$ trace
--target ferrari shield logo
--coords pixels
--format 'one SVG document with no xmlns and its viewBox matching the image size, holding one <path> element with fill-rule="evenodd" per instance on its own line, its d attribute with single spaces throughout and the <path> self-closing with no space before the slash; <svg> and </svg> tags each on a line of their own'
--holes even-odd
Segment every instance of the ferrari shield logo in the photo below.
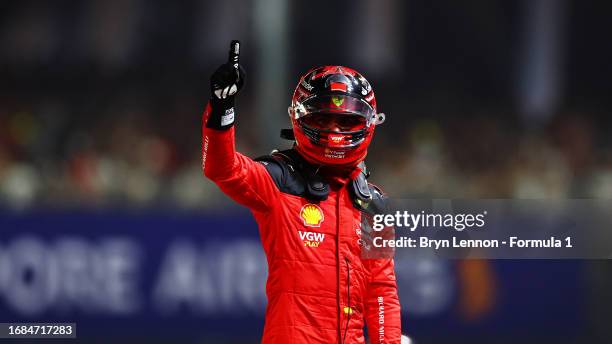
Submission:
<svg viewBox="0 0 612 344">
<path fill-rule="evenodd" d="M 344 102 L 344 98 L 336 96 L 332 96 L 331 99 L 333 103 L 336 107 L 340 107 L 343 103 Z"/>
</svg>

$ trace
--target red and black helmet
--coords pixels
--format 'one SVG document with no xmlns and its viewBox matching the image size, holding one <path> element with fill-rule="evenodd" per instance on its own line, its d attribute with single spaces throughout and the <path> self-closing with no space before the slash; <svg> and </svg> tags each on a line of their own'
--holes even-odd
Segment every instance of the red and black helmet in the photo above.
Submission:
<svg viewBox="0 0 612 344">
<path fill-rule="evenodd" d="M 294 92 L 289 110 L 297 150 L 305 158 L 312 163 L 328 165 L 348 166 L 357 164 L 366 158 L 368 146 L 373 136 L 375 126 L 384 122 L 385 115 L 377 112 L 375 96 L 370 83 L 359 73 L 351 68 L 340 66 L 324 66 L 312 69 L 302 76 Z"/>
</svg>

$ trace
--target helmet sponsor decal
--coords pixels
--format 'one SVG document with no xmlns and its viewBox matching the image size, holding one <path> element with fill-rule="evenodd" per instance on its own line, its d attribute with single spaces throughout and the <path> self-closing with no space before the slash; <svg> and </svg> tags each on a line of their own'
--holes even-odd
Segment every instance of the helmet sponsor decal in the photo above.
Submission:
<svg viewBox="0 0 612 344">
<path fill-rule="evenodd" d="M 297 98 L 304 98 L 308 96 L 308 93 L 307 93 L 301 89 L 299 89 L 295 92 L 297 93 Z"/>
<path fill-rule="evenodd" d="M 303 206 L 300 212 L 300 216 L 303 220 L 304 226 L 315 227 L 320 227 L 320 226 L 324 219 L 323 213 L 320 207 L 314 204 L 308 203 Z"/>
<path fill-rule="evenodd" d="M 372 90 L 371 86 L 369 83 L 363 76 L 359 75 L 358 78 L 362 85 L 366 93 L 366 94 Z"/>
<path fill-rule="evenodd" d="M 324 157 L 331 159 L 344 159 L 345 157 L 345 152 L 341 150 L 333 150 L 327 149 L 326 148 Z"/>
<path fill-rule="evenodd" d="M 310 84 L 304 79 L 301 81 L 301 85 L 310 92 L 311 91 L 312 91 L 314 87 Z"/>
<path fill-rule="evenodd" d="M 347 92 L 347 84 L 346 84 L 342 82 L 332 82 L 330 85 L 331 92 L 332 91 L 336 91 Z"/>
<path fill-rule="evenodd" d="M 347 137 L 351 137 L 349 135 L 339 134 L 329 134 L 328 139 L 329 137 L 329 146 L 332 147 L 339 147 L 343 145 L 344 141 Z"/>
</svg>

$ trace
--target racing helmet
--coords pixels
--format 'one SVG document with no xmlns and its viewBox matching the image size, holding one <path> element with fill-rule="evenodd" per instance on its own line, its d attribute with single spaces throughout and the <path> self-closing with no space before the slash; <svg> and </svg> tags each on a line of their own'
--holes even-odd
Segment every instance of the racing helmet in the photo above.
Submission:
<svg viewBox="0 0 612 344">
<path fill-rule="evenodd" d="M 342 166 L 354 166 L 364 160 L 376 126 L 384 122 L 385 115 L 377 112 L 375 96 L 370 83 L 358 72 L 350 68 L 342 66 L 323 66 L 312 69 L 302 76 L 293 94 L 291 105 L 288 110 L 291 119 L 293 135 L 296 142 L 296 150 L 308 161 L 315 164 Z"/>
</svg>

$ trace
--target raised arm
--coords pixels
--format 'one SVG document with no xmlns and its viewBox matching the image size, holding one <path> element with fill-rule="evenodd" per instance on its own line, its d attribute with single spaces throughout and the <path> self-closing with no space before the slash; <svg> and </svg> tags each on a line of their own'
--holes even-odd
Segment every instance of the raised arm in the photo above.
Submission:
<svg viewBox="0 0 612 344">
<path fill-rule="evenodd" d="M 220 66 L 211 77 L 211 97 L 202 117 L 202 163 L 204 174 L 219 186 L 222 191 L 237 202 L 259 212 L 264 212 L 270 209 L 279 191 L 266 170 L 264 166 L 235 151 L 235 133 L 234 129 L 235 113 L 235 97 L 245 84 L 245 72 L 239 63 L 240 47 L 238 40 L 231 42 L 228 62 Z"/>
</svg>

